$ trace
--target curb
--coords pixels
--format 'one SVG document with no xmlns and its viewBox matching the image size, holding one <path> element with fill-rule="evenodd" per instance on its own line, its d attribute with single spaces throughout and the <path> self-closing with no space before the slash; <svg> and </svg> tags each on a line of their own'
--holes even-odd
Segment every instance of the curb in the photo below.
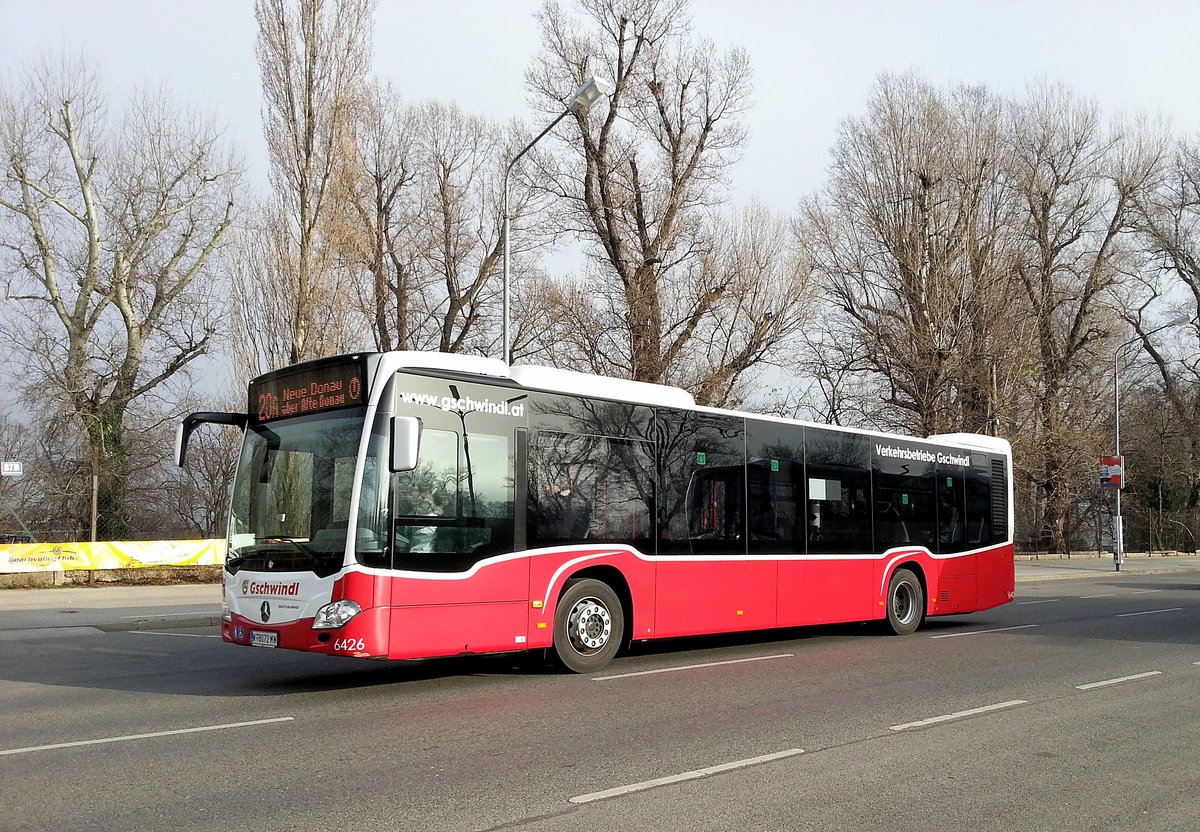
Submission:
<svg viewBox="0 0 1200 832">
<path fill-rule="evenodd" d="M 149 615 L 126 621 L 73 622 L 69 624 L 57 624 L 53 623 L 28 626 L 0 626 L 0 640 L 12 639 L 21 633 L 36 633 L 43 636 L 58 634 L 64 636 L 76 635 L 82 632 L 97 633 L 113 633 L 208 627 L 221 625 L 221 617 L 219 613 L 208 615 L 195 615 L 187 617 L 160 617 Z"/>
<path fill-rule="evenodd" d="M 179 629 L 221 625 L 221 617 L 220 612 L 205 616 L 203 615 L 185 618 L 174 617 L 168 618 L 149 616 L 115 624 L 109 623 L 91 625 L 102 632 L 122 632 L 167 629 Z"/>
<path fill-rule="evenodd" d="M 1016 583 L 1055 580 L 1114 577 L 1119 578 L 1127 578 L 1131 575 L 1155 575 L 1197 571 L 1193 569 L 1188 569 L 1180 567 L 1155 569 L 1153 568 L 1139 569 L 1135 573 L 1127 572 L 1118 572 L 1114 569 L 1105 570 L 1095 569 L 1077 569 L 1063 570 L 1047 574 L 1035 574 L 1017 575 L 1015 579 Z"/>
<path fill-rule="evenodd" d="M 7 573 L 0 574 L 0 589 L 49 589 L 67 587 L 125 586 L 221 583 L 223 566 L 209 566 L 144 567 L 119 569 L 48 571 Z"/>
</svg>

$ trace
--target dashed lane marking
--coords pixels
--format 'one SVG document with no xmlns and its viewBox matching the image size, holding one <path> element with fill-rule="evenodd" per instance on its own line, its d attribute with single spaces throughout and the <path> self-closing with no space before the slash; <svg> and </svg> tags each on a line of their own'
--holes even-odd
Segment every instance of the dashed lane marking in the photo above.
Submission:
<svg viewBox="0 0 1200 832">
<path fill-rule="evenodd" d="M 698 779 L 720 773 L 761 764 L 805 753 L 803 749 L 794 748 L 786 750 L 695 770 L 653 779 L 569 798 L 569 803 L 582 804 L 619 796 L 677 782 Z"/>
<path fill-rule="evenodd" d="M 44 745 L 4 750 L 0 750 L 0 756 L 12 755 L 66 748 L 112 743 L 126 741 L 214 731 L 292 721 L 294 717 L 283 717 L 214 725 L 122 736 Z"/>
<path fill-rule="evenodd" d="M 594 677 L 592 681 L 604 681 L 680 671 L 697 669 L 734 664 L 792 657 L 796 654 L 787 653 L 713 662 L 662 668 L 658 669 Z"/>
<path fill-rule="evenodd" d="M 1161 671 L 1152 671 L 1148 672 L 1111 679 L 1075 686 L 1079 690 L 1088 690 L 1151 677 L 1161 675 Z"/>
<path fill-rule="evenodd" d="M 1012 700 L 1006 702 L 998 703 L 908 723 L 890 726 L 890 731 L 902 731 L 960 719 L 976 715 L 1009 708 L 1028 703 L 1026 700 Z"/>
<path fill-rule="evenodd" d="M 1032 628 L 1039 626 L 1035 624 L 1022 625 L 1007 627 L 982 630 L 934 635 L 930 636 L 931 639 L 937 639 L 984 634 Z"/>
</svg>

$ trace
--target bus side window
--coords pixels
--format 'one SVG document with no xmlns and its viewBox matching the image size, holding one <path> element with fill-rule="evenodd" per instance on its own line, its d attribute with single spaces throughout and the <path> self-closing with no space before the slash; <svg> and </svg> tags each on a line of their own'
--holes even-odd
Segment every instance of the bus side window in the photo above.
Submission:
<svg viewBox="0 0 1200 832">
<path fill-rule="evenodd" d="M 393 474 L 392 490 L 394 497 L 393 515 L 400 517 L 429 517 L 452 518 L 458 514 L 459 438 L 456 432 L 426 428 L 422 434 L 420 459 L 415 470 Z"/>
<path fill-rule="evenodd" d="M 990 472 L 985 469 L 972 468 L 968 472 L 966 480 L 966 531 L 968 548 L 978 548 L 989 545 L 993 542 L 992 525 L 992 486 Z"/>
<path fill-rule="evenodd" d="M 867 498 L 870 480 L 865 470 L 829 466 L 825 467 L 810 465 L 807 483 L 808 509 L 808 551 L 816 553 L 862 553 L 870 550 L 872 525 Z"/>
<path fill-rule="evenodd" d="M 965 551 L 966 531 L 964 522 L 965 508 L 965 477 L 962 469 L 940 466 L 937 473 L 937 511 L 939 552 L 945 554 Z"/>
<path fill-rule="evenodd" d="M 659 516 L 658 554 L 685 554 L 702 553 L 745 554 L 747 550 L 745 499 L 746 483 L 745 420 L 740 418 L 683 412 L 659 411 L 657 424 L 659 451 L 659 486 L 657 497 Z"/>
<path fill-rule="evenodd" d="M 877 489 L 875 501 L 875 548 L 879 551 L 883 551 L 894 546 L 911 543 L 910 538 L 903 516 L 893 500 L 896 495 Z"/>
<path fill-rule="evenodd" d="M 702 469 L 693 473 L 688 493 L 689 539 L 693 541 L 742 541 L 744 528 L 743 488 L 743 471 L 741 466 L 714 469 Z"/>
<path fill-rule="evenodd" d="M 586 540 L 626 543 L 645 547 L 651 534 L 650 507 L 652 500 L 653 462 L 652 446 L 644 442 L 594 436 L 585 436 L 538 431 L 530 439 L 528 539 L 536 545 L 555 545 Z"/>
</svg>

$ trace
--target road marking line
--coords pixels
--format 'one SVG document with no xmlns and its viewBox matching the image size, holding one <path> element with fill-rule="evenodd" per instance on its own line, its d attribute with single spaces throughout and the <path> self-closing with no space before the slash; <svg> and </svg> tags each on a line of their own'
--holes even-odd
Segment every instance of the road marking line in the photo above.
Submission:
<svg viewBox="0 0 1200 832">
<path fill-rule="evenodd" d="M 221 635 L 205 634 L 173 633 L 150 631 L 131 631 L 137 634 L 162 636 L 183 637 L 192 637 L 216 639 L 220 639 Z"/>
<path fill-rule="evenodd" d="M 1013 707 L 1027 703 L 1027 700 L 1012 700 L 1005 702 L 981 707 L 909 723 L 894 726 L 890 726 L 890 730 L 899 731 L 926 726 L 959 719 L 979 714 Z"/>
<path fill-rule="evenodd" d="M 233 728 L 245 727 L 290 721 L 294 721 L 294 717 L 283 717 L 181 729 L 81 741 L 69 742 L 5 750 L 0 750 L 0 756 L 12 755 L 32 752 L 110 743 L 133 740 L 221 730 Z"/>
<path fill-rule="evenodd" d="M 1081 599 L 1091 599 L 1112 597 L 1116 597 L 1116 593 L 1111 593 L 1109 594 L 1104 594 L 1089 596 L 1082 596 Z"/>
<path fill-rule="evenodd" d="M 1161 675 L 1161 671 L 1153 671 L 1112 679 L 1076 686 L 1077 690 L 1088 690 L 1120 683 L 1135 680 Z"/>
<path fill-rule="evenodd" d="M 1169 612 L 1182 610 L 1184 608 L 1178 607 L 1174 608 L 1170 608 L 1138 612 L 1122 614 L 1115 615 L 1115 617 L 1129 617 L 1153 614 Z"/>
<path fill-rule="evenodd" d="M 162 618 L 197 616 L 203 616 L 208 615 L 215 616 L 219 614 L 219 611 L 215 609 L 205 609 L 190 612 L 176 613 L 169 614 L 149 613 L 141 615 L 131 616 L 122 616 L 119 620 L 144 620 Z"/>
<path fill-rule="evenodd" d="M 1029 605 L 1056 602 L 1060 601 L 1062 599 L 1056 598 L 1052 599 L 1048 599 L 1022 602 L 1018 602 L 1016 605 Z"/>
<path fill-rule="evenodd" d="M 1152 589 L 1149 590 L 1134 591 L 1128 594 L 1148 594 L 1160 592 L 1165 591 L 1162 589 Z"/>
<path fill-rule="evenodd" d="M 124 650 L 105 648 L 100 648 L 92 646 L 86 647 L 62 645 L 57 645 L 55 649 L 67 651 L 82 652 L 90 654 L 103 654 L 116 655 L 140 658 L 153 657 L 167 657 L 171 655 L 170 653 L 146 650 Z"/>
<path fill-rule="evenodd" d="M 794 657 L 795 654 L 789 653 L 712 662 L 682 666 L 674 666 L 660 669 L 592 677 L 593 681 L 602 681 L 665 673 L 726 665 L 783 658 Z"/>
<path fill-rule="evenodd" d="M 569 798 L 570 803 L 583 804 L 653 788 L 657 786 L 701 778 L 728 771 L 766 763 L 776 760 L 803 754 L 804 749 L 795 748 L 768 754 L 672 775 Z"/>
<path fill-rule="evenodd" d="M 937 639 L 1000 632 L 1038 627 L 1040 625 L 1034 624 L 1028 624 L 1009 627 L 991 629 L 956 633 L 944 634 L 930 636 L 931 639 Z"/>
</svg>

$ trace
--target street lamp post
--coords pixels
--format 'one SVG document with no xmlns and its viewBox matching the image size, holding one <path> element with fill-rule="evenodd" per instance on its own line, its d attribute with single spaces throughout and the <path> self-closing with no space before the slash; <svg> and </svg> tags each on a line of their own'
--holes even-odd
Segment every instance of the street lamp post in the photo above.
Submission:
<svg viewBox="0 0 1200 832">
<path fill-rule="evenodd" d="M 1121 454 L 1119 374 L 1119 362 L 1125 348 L 1154 334 L 1163 329 L 1189 322 L 1191 318 L 1185 315 L 1172 320 L 1146 333 L 1137 336 L 1119 344 L 1114 353 L 1114 422 L 1115 456 L 1119 459 Z M 1114 522 L 1114 559 L 1115 571 L 1119 571 L 1124 562 L 1123 521 L 1121 506 L 1121 495 L 1126 477 L 1125 469 L 1122 465 L 1121 487 L 1116 488 Z"/>
<path fill-rule="evenodd" d="M 567 115 L 576 113 L 589 106 L 601 97 L 610 93 L 614 87 L 612 82 L 600 77 L 593 77 L 576 91 L 562 112 L 550 124 L 511 159 L 505 170 L 503 180 L 502 217 L 502 263 L 503 285 L 502 297 L 503 315 L 502 326 L 503 358 L 504 364 L 510 364 L 511 350 L 509 332 L 509 289 L 510 285 L 509 268 L 509 182 L 511 173 L 516 163 Z"/>
</svg>

